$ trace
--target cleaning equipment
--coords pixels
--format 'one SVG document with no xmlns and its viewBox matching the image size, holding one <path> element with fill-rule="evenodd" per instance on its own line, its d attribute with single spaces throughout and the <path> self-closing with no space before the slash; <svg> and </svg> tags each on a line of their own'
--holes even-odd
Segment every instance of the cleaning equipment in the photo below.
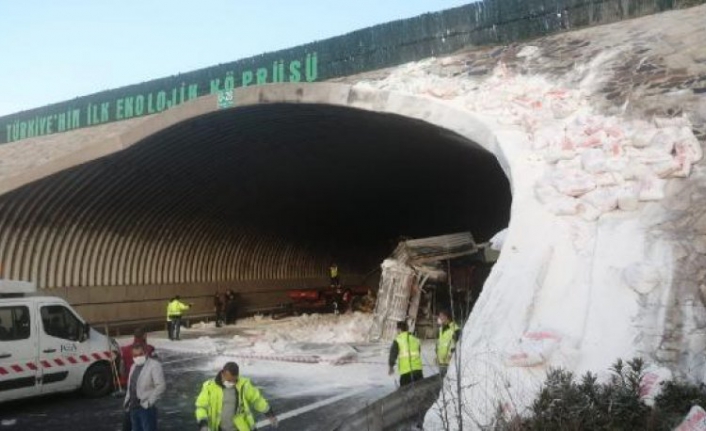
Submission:
<svg viewBox="0 0 706 431">
<path fill-rule="evenodd" d="M 121 396 L 125 394 L 120 381 L 119 371 L 118 370 L 115 359 L 117 354 L 119 354 L 119 350 L 114 354 L 110 355 L 111 372 L 113 379 L 113 383 L 116 390 L 113 394 L 115 396 Z M 109 334 L 109 328 L 106 323 L 105 328 L 106 339 L 108 340 L 108 351 L 111 351 L 111 344 Z"/>
</svg>

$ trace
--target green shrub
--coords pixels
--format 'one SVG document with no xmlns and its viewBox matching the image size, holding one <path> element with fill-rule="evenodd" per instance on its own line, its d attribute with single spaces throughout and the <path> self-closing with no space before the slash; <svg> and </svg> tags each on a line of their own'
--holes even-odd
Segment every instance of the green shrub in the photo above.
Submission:
<svg viewBox="0 0 706 431">
<path fill-rule="evenodd" d="M 661 393 L 655 400 L 654 408 L 648 406 L 640 399 L 640 387 L 645 371 L 645 364 L 641 359 L 637 358 L 627 362 L 618 359 L 610 368 L 611 376 L 609 381 L 601 384 L 597 383 L 597 377 L 588 372 L 578 382 L 571 373 L 561 369 L 551 369 L 547 374 L 546 381 L 532 405 L 530 416 L 525 418 L 516 417 L 508 421 L 498 418 L 496 429 L 511 431 L 551 431 L 608 430 L 612 431 L 629 430 L 671 430 L 680 423 L 693 405 L 706 406 L 706 391 L 704 387 L 691 384 L 671 381 L 665 384 Z"/>
<path fill-rule="evenodd" d="M 697 386 L 693 384 L 680 382 L 669 381 L 664 384 L 661 392 L 655 399 L 655 413 L 661 418 L 659 430 L 672 430 L 681 422 L 689 411 L 695 404 L 706 408 L 706 389 L 703 384 Z"/>
</svg>

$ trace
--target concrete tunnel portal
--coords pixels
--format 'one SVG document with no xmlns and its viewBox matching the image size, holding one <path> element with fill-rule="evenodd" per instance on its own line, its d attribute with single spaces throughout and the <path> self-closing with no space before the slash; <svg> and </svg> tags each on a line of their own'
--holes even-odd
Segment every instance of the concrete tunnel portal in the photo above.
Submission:
<svg viewBox="0 0 706 431">
<path fill-rule="evenodd" d="M 203 312 L 210 311 L 210 298 L 216 288 L 235 288 L 252 308 L 283 302 L 285 289 L 326 283 L 327 266 L 333 259 L 342 267 L 344 282 L 359 282 L 391 252 L 400 237 L 422 237 L 470 230 L 478 241 L 484 241 L 508 225 L 511 197 L 509 182 L 494 155 L 477 144 L 449 130 L 405 116 L 332 105 L 309 103 L 265 103 L 209 112 L 173 124 L 117 152 L 46 176 L 0 196 L 0 258 L 6 278 L 36 281 L 40 287 L 53 289 L 76 304 L 89 321 L 121 321 L 147 316 L 162 319 L 164 300 L 176 292 L 191 299 Z"/>
</svg>

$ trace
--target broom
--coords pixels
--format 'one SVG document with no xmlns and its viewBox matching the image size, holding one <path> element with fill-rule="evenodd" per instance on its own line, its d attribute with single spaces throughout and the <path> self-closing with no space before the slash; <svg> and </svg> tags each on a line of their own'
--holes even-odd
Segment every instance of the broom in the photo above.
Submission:
<svg viewBox="0 0 706 431">
<path fill-rule="evenodd" d="M 113 394 L 114 397 L 123 396 L 125 393 L 120 382 L 120 378 L 115 359 L 115 356 L 113 355 L 112 348 L 110 341 L 109 330 L 107 323 L 105 326 L 105 332 L 107 339 L 108 347 L 108 351 L 111 352 L 110 356 L 111 372 L 113 379 L 113 383 L 116 390 Z"/>
</svg>

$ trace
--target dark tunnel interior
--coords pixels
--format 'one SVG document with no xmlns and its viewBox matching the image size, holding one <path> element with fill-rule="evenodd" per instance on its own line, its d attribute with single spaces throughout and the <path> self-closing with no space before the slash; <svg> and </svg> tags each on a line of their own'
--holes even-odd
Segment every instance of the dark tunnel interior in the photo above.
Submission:
<svg viewBox="0 0 706 431">
<path fill-rule="evenodd" d="M 11 277 L 35 280 L 42 286 L 144 284 L 268 278 L 279 279 L 324 275 L 329 262 L 334 259 L 347 271 L 363 274 L 377 267 L 401 237 L 424 237 L 471 230 L 477 241 L 485 241 L 508 224 L 511 198 L 509 183 L 494 156 L 466 139 L 427 123 L 400 116 L 332 106 L 299 104 L 267 104 L 219 111 L 179 123 L 117 153 L 77 166 L 0 196 L 0 261 Z"/>
</svg>

